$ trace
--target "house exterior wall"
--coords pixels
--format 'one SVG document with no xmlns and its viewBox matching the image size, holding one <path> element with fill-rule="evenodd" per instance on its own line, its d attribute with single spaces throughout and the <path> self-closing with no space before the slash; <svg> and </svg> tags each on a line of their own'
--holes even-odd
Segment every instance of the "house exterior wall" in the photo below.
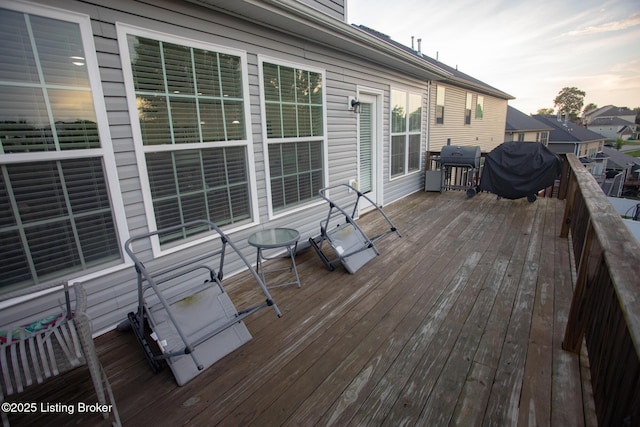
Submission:
<svg viewBox="0 0 640 427">
<path fill-rule="evenodd" d="M 347 0 L 296 0 L 302 3 L 308 5 L 317 9 L 328 15 L 340 20 L 346 23 L 346 19 L 347 11 L 346 9 L 347 5 Z"/>
<path fill-rule="evenodd" d="M 509 132 L 505 134 L 505 142 L 516 141 L 520 140 L 520 135 L 523 134 L 523 141 L 530 142 L 539 142 L 540 138 L 541 131 L 523 131 L 521 132 Z M 547 132 L 549 131 L 544 131 Z"/>
<path fill-rule="evenodd" d="M 616 140 L 620 136 L 618 132 L 625 126 L 620 125 L 606 126 L 596 126 L 590 125 L 586 128 L 601 135 L 608 139 Z"/>
<path fill-rule="evenodd" d="M 327 206 L 319 200 L 273 215 L 269 212 L 266 173 L 265 137 L 260 72 L 261 59 L 268 59 L 320 71 L 324 77 L 324 118 L 326 129 L 326 169 L 324 173 L 329 185 L 344 183 L 356 178 L 357 148 L 357 115 L 347 109 L 347 98 L 357 94 L 360 87 L 383 92 L 383 162 L 382 179 L 384 204 L 388 204 L 422 188 L 423 169 L 391 180 L 389 164 L 390 127 L 389 105 L 391 88 L 400 88 L 423 95 L 422 150 L 424 150 L 428 124 L 426 119 L 428 83 L 403 76 L 374 64 L 342 54 L 327 47 L 302 40 L 185 2 L 156 1 L 152 4 L 120 0 L 112 0 L 106 7 L 99 1 L 58 0 L 55 5 L 56 10 L 89 15 L 95 52 L 86 52 L 96 57 L 106 113 L 107 138 L 110 144 L 115 165 L 113 172 L 120 192 L 109 195 L 120 206 L 113 209 L 120 235 L 120 250 L 125 238 L 149 231 L 149 188 L 140 174 L 140 145 L 131 91 L 123 63 L 127 61 L 122 50 L 121 28 L 137 28 L 169 37 L 173 40 L 206 44 L 234 50 L 245 60 L 248 116 L 247 134 L 252 184 L 254 217 L 249 222 L 222 228 L 249 259 L 254 260 L 255 250 L 247 244 L 247 237 L 260 228 L 284 226 L 299 229 L 302 243 L 319 233 L 319 221 L 325 217 Z M 96 331 L 108 330 L 123 320 L 136 304 L 135 272 L 128 257 L 122 251 L 122 259 L 107 270 L 96 269 L 88 273 L 77 273 L 63 278 L 83 283 L 88 292 L 89 313 Z M 475 134 L 488 145 L 499 125 L 487 123 L 502 110 L 502 132 L 504 132 L 504 106 L 485 95 L 485 119 Z M 193 242 L 172 251 L 163 251 L 157 262 L 169 265 L 180 259 L 188 259 L 201 251 L 201 245 Z M 231 257 L 225 261 L 226 277 L 244 267 L 239 258 Z M 142 258 L 147 261 L 154 257 L 153 242 L 147 242 L 142 249 Z M 23 307 L 13 306 L 6 310 L 29 312 Z M 323 1 L 322 4 L 339 4 L 344 8 L 344 3 Z M 41 0 L 42 6 L 51 3 Z"/>
<path fill-rule="evenodd" d="M 481 152 L 487 152 L 504 142 L 506 121 L 506 115 L 508 102 L 504 99 L 499 99 L 489 95 L 438 82 L 433 82 L 431 90 L 429 124 L 429 151 L 438 151 L 447 144 L 447 139 L 451 139 L 451 145 L 481 146 Z M 444 119 L 442 124 L 436 124 L 436 87 L 441 84 L 445 89 Z M 472 94 L 471 115 L 470 124 L 465 124 L 465 110 L 467 93 Z M 476 108 L 478 96 L 484 97 L 484 109 L 482 119 L 476 118 Z"/>
</svg>

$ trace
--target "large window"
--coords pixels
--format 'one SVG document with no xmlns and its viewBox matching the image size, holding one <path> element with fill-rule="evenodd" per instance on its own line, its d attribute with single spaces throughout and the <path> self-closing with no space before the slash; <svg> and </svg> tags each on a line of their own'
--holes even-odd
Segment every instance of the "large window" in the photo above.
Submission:
<svg viewBox="0 0 640 427">
<path fill-rule="evenodd" d="M 147 176 L 153 215 L 150 219 L 158 229 L 198 219 L 207 219 L 221 226 L 240 223 L 252 218 L 251 200 L 243 75 L 244 64 L 240 55 L 221 51 L 208 45 L 177 43 L 158 35 L 129 31 L 125 30 L 140 129 L 141 145 L 139 150 Z M 163 236 L 161 244 L 185 238 L 201 231 L 193 228 L 182 235 Z"/>
<path fill-rule="evenodd" d="M 391 140 L 391 177 L 398 177 L 420 169 L 421 141 L 422 119 L 422 99 L 421 95 L 400 90 L 391 89 L 391 119 L 392 123 Z"/>
<path fill-rule="evenodd" d="M 445 100 L 445 87 L 438 85 L 436 92 L 436 124 L 444 124 Z"/>
<path fill-rule="evenodd" d="M 0 292 L 49 281 L 77 273 L 120 262 L 121 256 L 106 171 L 115 169 L 109 157 L 105 155 L 89 72 L 90 67 L 95 77 L 98 73 L 95 61 L 89 63 L 83 41 L 91 38 L 90 24 L 87 19 L 70 14 L 61 15 L 53 10 L 46 17 L 0 8 L 0 55 L 3 59 L 0 64 L 0 239 L 0 257 L 3 266 L 0 270 Z"/>
<path fill-rule="evenodd" d="M 272 211 L 276 213 L 308 202 L 318 197 L 318 190 L 324 187 L 324 157 L 325 135 L 323 119 L 324 113 L 323 73 L 293 66 L 262 61 L 262 78 L 264 101 L 264 117 L 268 155 L 268 169 Z"/>
</svg>

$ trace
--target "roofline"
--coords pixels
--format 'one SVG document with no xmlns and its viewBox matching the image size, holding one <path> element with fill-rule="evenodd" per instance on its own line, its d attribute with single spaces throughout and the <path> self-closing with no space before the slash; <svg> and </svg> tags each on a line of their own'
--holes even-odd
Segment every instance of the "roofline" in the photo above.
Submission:
<svg viewBox="0 0 640 427">
<path fill-rule="evenodd" d="M 265 26 L 308 40 L 329 45 L 350 55 L 369 61 L 373 60 L 393 70 L 399 71 L 420 79 L 431 80 L 440 80 L 451 77 L 451 73 L 441 68 L 428 63 L 416 56 L 392 46 L 346 23 L 331 17 L 309 6 L 295 0 L 184 0 L 186 1 Z"/>
<path fill-rule="evenodd" d="M 444 69 L 450 75 L 443 81 L 455 86 L 473 90 L 480 93 L 496 97 L 501 99 L 510 100 L 515 99 L 515 97 L 470 76 L 469 77 L 480 82 L 471 81 Z M 416 51 L 392 39 L 388 36 L 376 30 L 363 25 L 355 27 L 365 33 L 390 46 L 399 51 L 406 52 L 410 55 L 433 67 L 438 67 L 433 62 L 440 63 L 439 61 Z M 467 75 L 456 68 L 455 72 L 463 75 Z M 452 69 L 449 65 L 442 63 L 443 66 Z"/>
</svg>

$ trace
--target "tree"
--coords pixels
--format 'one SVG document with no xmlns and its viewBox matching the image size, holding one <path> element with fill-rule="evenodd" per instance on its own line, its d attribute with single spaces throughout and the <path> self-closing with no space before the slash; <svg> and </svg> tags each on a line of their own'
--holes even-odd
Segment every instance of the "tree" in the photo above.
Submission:
<svg viewBox="0 0 640 427">
<path fill-rule="evenodd" d="M 583 110 L 583 116 L 588 112 L 590 111 L 598 108 L 597 104 L 593 103 L 589 103 Z"/>
<path fill-rule="evenodd" d="M 575 121 L 582 110 L 586 93 L 575 87 L 564 87 L 559 93 L 554 100 L 554 105 L 558 107 L 558 110 L 564 113 L 568 113 L 571 121 Z"/>
<path fill-rule="evenodd" d="M 544 115 L 550 115 L 554 114 L 554 109 L 552 108 L 540 108 L 539 110 L 538 108 L 537 114 Z"/>
</svg>

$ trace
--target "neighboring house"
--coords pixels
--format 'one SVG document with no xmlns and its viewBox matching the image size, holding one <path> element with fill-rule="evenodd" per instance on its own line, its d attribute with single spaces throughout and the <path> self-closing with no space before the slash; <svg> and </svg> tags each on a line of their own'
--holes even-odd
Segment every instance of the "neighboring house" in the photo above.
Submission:
<svg viewBox="0 0 640 427">
<path fill-rule="evenodd" d="M 545 125 L 550 126 L 552 129 L 549 135 L 548 147 L 552 151 L 559 154 L 568 153 L 573 153 L 578 157 L 592 174 L 598 178 L 604 179 L 606 163 L 606 157 L 597 154 L 602 152 L 605 140 L 604 136 L 589 130 L 582 126 L 568 121 L 567 116 L 563 120 L 560 116 L 548 115 L 533 115 L 532 117 Z"/>
<path fill-rule="evenodd" d="M 549 132 L 554 128 L 542 123 L 529 115 L 523 113 L 511 106 L 508 106 L 506 120 L 506 125 L 504 141 L 507 142 L 513 141 L 530 142 L 539 142 L 546 146 L 548 145 Z"/>
<path fill-rule="evenodd" d="M 423 54 L 419 45 L 417 51 L 393 40 L 389 36 L 361 25 L 356 27 L 398 48 L 410 52 L 427 63 L 446 71 L 450 74 L 442 80 L 432 82 L 430 86 L 430 94 L 428 140 L 428 151 L 438 151 L 447 144 L 458 145 L 480 146 L 482 152 L 488 152 L 503 142 L 508 101 L 514 97 L 439 61 Z"/>
<path fill-rule="evenodd" d="M 614 140 L 619 138 L 626 139 L 633 136 L 633 128 L 635 127 L 634 123 L 628 121 L 618 117 L 599 117 L 592 120 L 587 126 L 588 129 L 602 135 L 608 139 Z"/>
<path fill-rule="evenodd" d="M 136 303 L 135 272 L 122 244 L 131 236 L 194 219 L 206 218 L 218 223 L 251 260 L 255 255 L 246 238 L 254 231 L 267 227 L 290 226 L 299 230 L 302 242 L 319 233 L 319 221 L 325 217 L 328 205 L 318 197 L 318 188 L 354 181 L 378 204 L 388 204 L 424 188 L 423 159 L 431 126 L 434 146 L 443 146 L 447 137 L 455 144 L 479 144 L 485 151 L 502 141 L 508 95 L 345 23 L 346 0 L 263 1 L 211 0 L 156 2 L 121 0 L 59 0 L 53 8 L 48 0 L 27 2 L 0 0 L 1 74 L 0 227 L 1 251 L 0 292 L 64 279 L 84 283 L 95 330 L 104 332 L 123 320 Z M 199 253 L 203 241 L 216 241 L 216 236 L 198 234 L 145 241 L 143 260 L 154 258 L 167 265 Z M 444 124 L 433 125 L 435 113 L 437 80 L 446 90 Z M 243 267 L 238 257 L 226 259 L 227 275 Z M 361 102 L 355 115 L 351 99 Z"/>
<path fill-rule="evenodd" d="M 625 194 L 633 196 L 637 196 L 640 183 L 640 159 L 628 155 L 611 147 L 604 146 L 602 150 L 604 155 L 608 157 L 606 169 L 607 180 L 603 186 L 603 190 L 607 195 L 617 197 Z"/>
<path fill-rule="evenodd" d="M 584 113 L 582 119 L 583 125 L 590 126 L 593 122 L 593 121 L 599 118 L 618 118 L 634 124 L 636 119 L 636 111 L 623 107 L 617 107 L 612 105 L 608 105 L 600 108 L 593 109 Z"/>
</svg>

